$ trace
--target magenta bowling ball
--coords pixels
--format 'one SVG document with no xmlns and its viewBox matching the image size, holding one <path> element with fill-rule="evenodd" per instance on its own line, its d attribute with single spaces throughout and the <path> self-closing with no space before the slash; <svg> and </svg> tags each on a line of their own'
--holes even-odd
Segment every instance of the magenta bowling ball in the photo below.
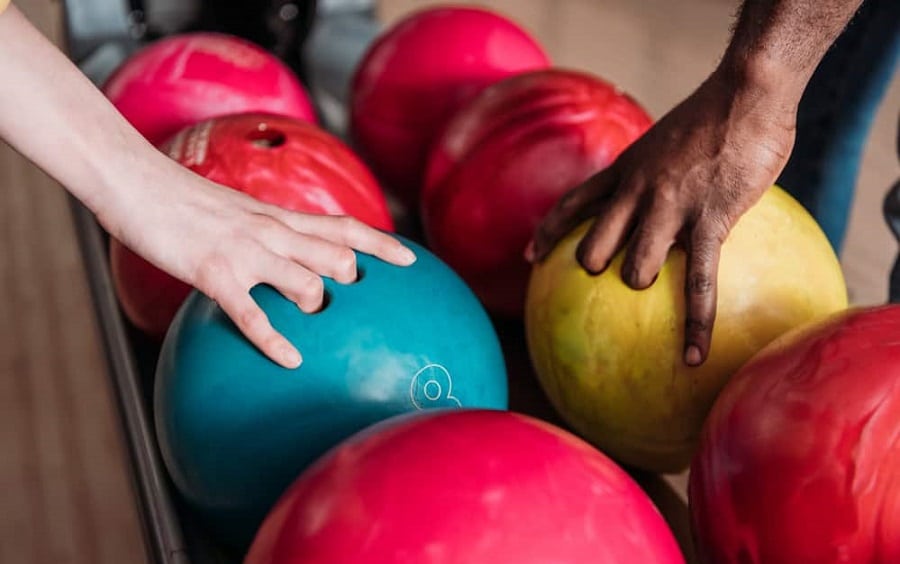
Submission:
<svg viewBox="0 0 900 564">
<path fill-rule="evenodd" d="M 547 423 L 513 412 L 485 410 L 435 410 L 412 416 L 395 417 L 355 435 L 325 455 L 287 490 L 261 527 L 244 564 L 390 564 L 403 563 L 428 564 L 551 564 L 672 564 L 684 562 L 677 543 L 660 513 L 643 491 L 623 470 L 582 440 Z"/>
<path fill-rule="evenodd" d="M 233 114 L 259 112 L 291 117 L 314 123 L 316 119 L 315 111 L 306 91 L 295 74 L 275 56 L 249 41 L 224 33 L 194 32 L 170 36 L 151 43 L 124 61 L 103 85 L 103 92 L 129 122 L 153 144 L 162 143 L 182 129 L 208 119 Z"/>
<path fill-rule="evenodd" d="M 497 13 L 479 7 L 430 7 L 414 12 L 386 30 L 367 51 L 355 73 L 351 87 L 350 126 L 352 137 L 362 154 L 385 185 L 409 205 L 416 204 L 430 144 L 451 117 L 486 87 L 506 77 L 526 71 L 548 67 L 551 61 L 538 42 L 516 23 Z"/>
</svg>

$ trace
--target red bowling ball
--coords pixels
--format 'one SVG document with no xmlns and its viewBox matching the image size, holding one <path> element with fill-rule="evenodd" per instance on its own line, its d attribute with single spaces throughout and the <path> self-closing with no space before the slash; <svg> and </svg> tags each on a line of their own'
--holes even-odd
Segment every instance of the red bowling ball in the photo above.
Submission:
<svg viewBox="0 0 900 564">
<path fill-rule="evenodd" d="M 763 350 L 733 377 L 718 399 L 706 423 L 690 478 L 690 501 L 695 539 L 706 563 L 764 564 L 830 563 L 859 564 L 900 562 L 900 305 L 847 311 L 826 321 L 790 333 Z"/>
<path fill-rule="evenodd" d="M 536 419 L 505 411 L 451 410 L 396 417 L 355 435 L 325 455 L 290 487 L 263 522 L 244 564 L 397 564 L 547 563 L 586 564 L 683 563 L 683 558 L 672 533 L 652 502 L 632 479 L 605 456 L 571 434 Z"/>
<path fill-rule="evenodd" d="M 352 82 L 350 127 L 355 143 L 385 185 L 409 205 L 415 204 L 430 144 L 452 115 L 490 84 L 517 73 L 550 66 L 550 61 L 540 45 L 522 28 L 505 17 L 485 9 L 466 7 L 440 7 L 420 10 L 393 25 L 370 47 L 357 69 Z"/>
<path fill-rule="evenodd" d="M 110 77 L 102 87 L 103 92 L 131 124 L 154 144 L 159 144 L 185 127 L 213 117 L 248 112 L 263 112 L 287 116 L 311 122 L 316 122 L 315 112 L 304 88 L 292 71 L 277 58 L 254 44 L 242 39 L 224 34 L 198 32 L 171 36 L 154 42 L 127 59 Z"/>
<path fill-rule="evenodd" d="M 243 114 L 213 119 L 182 131 L 162 147 L 172 158 L 193 171 L 213 181 L 240 191 L 264 202 L 298 212 L 353 216 L 376 228 L 392 231 L 394 226 L 383 192 L 364 164 L 339 140 L 315 126 L 289 118 L 262 114 Z M 191 290 L 189 286 L 158 269 L 114 239 L 110 242 L 110 257 L 115 287 L 124 311 L 135 326 L 153 337 L 162 338 L 178 309 Z"/>
<path fill-rule="evenodd" d="M 521 74 L 492 86 L 454 117 L 432 150 L 422 197 L 423 222 L 430 247 L 464 278 L 492 312 L 517 317 L 522 314 L 530 266 L 523 257 L 525 248 L 539 222 L 559 197 L 608 165 L 652 124 L 652 120 L 636 101 L 601 79 L 584 73 L 555 69 Z"/>
</svg>

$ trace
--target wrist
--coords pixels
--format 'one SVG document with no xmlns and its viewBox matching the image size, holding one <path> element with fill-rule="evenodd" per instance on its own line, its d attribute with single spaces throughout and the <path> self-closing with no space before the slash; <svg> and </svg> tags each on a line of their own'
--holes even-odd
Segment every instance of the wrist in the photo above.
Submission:
<svg viewBox="0 0 900 564">
<path fill-rule="evenodd" d="M 757 5 L 747 3 L 733 39 L 726 50 L 716 71 L 726 76 L 743 91 L 760 93 L 783 104 L 798 105 L 806 86 L 827 46 L 831 42 L 815 35 L 821 34 L 823 30 L 810 30 L 811 37 L 797 37 L 795 41 L 786 39 L 787 30 L 781 29 L 785 24 L 779 25 L 768 20 L 777 16 L 751 13 Z"/>
<path fill-rule="evenodd" d="M 751 56 L 738 56 L 727 54 L 712 74 L 711 81 L 717 82 L 728 91 L 731 98 L 777 116 L 782 115 L 794 116 L 799 105 L 806 83 L 806 77 L 773 58 L 758 53 Z"/>
<path fill-rule="evenodd" d="M 166 170 L 176 165 L 135 132 L 125 127 L 122 131 L 106 129 L 103 133 L 106 137 L 84 147 L 84 155 L 96 181 L 81 191 L 79 198 L 95 215 L 102 226 L 114 236 L 123 228 L 125 223 L 139 217 L 146 205 L 158 197 L 153 193 L 165 185 Z"/>
</svg>

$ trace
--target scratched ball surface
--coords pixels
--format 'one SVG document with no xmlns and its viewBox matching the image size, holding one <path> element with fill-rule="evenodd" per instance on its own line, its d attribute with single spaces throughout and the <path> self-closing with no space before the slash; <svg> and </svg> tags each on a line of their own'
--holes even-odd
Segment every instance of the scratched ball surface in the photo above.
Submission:
<svg viewBox="0 0 900 564">
<path fill-rule="evenodd" d="M 300 349 L 305 361 L 297 370 L 286 370 L 271 362 L 242 337 L 217 305 L 198 292 L 193 293 L 179 312 L 165 340 L 156 372 L 155 416 L 161 450 L 172 479 L 185 500 L 220 539 L 235 546 L 246 546 L 271 505 L 305 467 L 341 440 L 369 425 L 397 414 L 434 408 L 477 407 L 507 409 L 507 387 L 505 365 L 495 330 L 473 293 L 446 265 L 422 247 L 405 240 L 418 256 L 414 266 L 400 268 L 359 253 L 359 280 L 344 286 L 325 278 L 329 302 L 318 314 L 307 314 L 268 286 L 257 286 L 252 293 L 275 327 Z"/>
<path fill-rule="evenodd" d="M 785 335 L 747 363 L 723 390 L 708 419 L 691 472 L 690 497 L 693 524 L 698 547 L 706 561 L 727 564 L 848 563 L 900 563 L 900 329 L 900 305 L 851 310 Z"/>
<path fill-rule="evenodd" d="M 544 422 L 508 411 L 458 410 L 397 417 L 356 435 L 326 455 L 292 485 L 267 518 L 257 536 L 244 564 L 387 564 L 402 563 L 631 564 L 635 563 L 676 564 L 684 562 L 670 529 L 647 496 L 625 472 L 578 437 Z"/>
</svg>

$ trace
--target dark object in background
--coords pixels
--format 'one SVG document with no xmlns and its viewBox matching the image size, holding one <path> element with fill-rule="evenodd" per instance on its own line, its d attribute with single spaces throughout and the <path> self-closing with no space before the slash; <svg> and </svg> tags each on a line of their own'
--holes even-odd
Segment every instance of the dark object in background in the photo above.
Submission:
<svg viewBox="0 0 900 564">
<path fill-rule="evenodd" d="M 210 0 L 200 2 L 197 21 L 193 27 L 207 31 L 218 31 L 239 36 L 258 44 L 273 53 L 304 77 L 299 54 L 303 43 L 312 27 L 316 13 L 317 0 Z M 166 0 L 161 4 L 182 5 L 183 0 Z"/>
<path fill-rule="evenodd" d="M 318 0 L 81 0 L 64 2 L 66 45 L 69 56 L 95 82 L 102 82 L 119 62 L 143 44 L 168 35 L 193 31 L 215 31 L 239 36 L 255 43 L 279 57 L 304 80 L 305 76 L 300 54 L 316 18 Z"/>
</svg>

